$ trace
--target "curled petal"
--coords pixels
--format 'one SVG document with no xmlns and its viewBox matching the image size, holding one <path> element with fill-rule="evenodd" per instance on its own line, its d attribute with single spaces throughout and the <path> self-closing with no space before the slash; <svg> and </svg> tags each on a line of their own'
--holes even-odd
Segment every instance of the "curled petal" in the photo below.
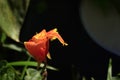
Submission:
<svg viewBox="0 0 120 80">
<path fill-rule="evenodd" d="M 65 42 L 62 38 L 57 31 L 56 27 L 55 29 L 51 30 L 48 32 L 47 33 L 47 37 L 51 40 L 53 40 L 57 38 L 63 45 L 69 45 L 66 43 Z"/>
</svg>

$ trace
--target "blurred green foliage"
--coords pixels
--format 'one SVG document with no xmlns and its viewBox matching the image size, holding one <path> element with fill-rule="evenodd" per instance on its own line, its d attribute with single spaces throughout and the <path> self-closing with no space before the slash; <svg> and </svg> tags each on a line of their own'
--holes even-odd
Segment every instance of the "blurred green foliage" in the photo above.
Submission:
<svg viewBox="0 0 120 80">
<path fill-rule="evenodd" d="M 42 76 L 40 75 L 41 71 L 31 68 L 28 68 L 26 71 L 27 75 L 25 76 L 25 80 L 42 80 Z"/>
<path fill-rule="evenodd" d="M 39 75 L 42 73 L 42 69 L 38 70 L 33 68 L 26 68 L 29 66 L 33 66 L 37 67 L 37 62 L 31 61 L 22 61 L 10 62 L 10 63 L 5 60 L 1 60 L 3 61 L 0 61 L 0 80 L 23 80 L 24 77 L 24 80 L 42 80 L 42 79 L 43 76 Z M 20 71 L 15 69 L 14 66 L 25 66 L 22 71 Z M 47 65 L 47 69 L 54 70 L 56 71 L 57 69 L 51 66 Z M 40 66 L 41 68 L 44 67 L 44 64 L 41 64 Z"/>
<path fill-rule="evenodd" d="M 12 39 L 18 42 L 19 42 L 19 36 L 21 27 L 24 20 L 25 14 L 26 16 L 27 9 L 29 5 L 30 0 L 16 0 L 18 1 L 14 0 L 0 0 L 0 28 L 1 32 L 0 33 L 4 32 L 4 33 Z"/>
<path fill-rule="evenodd" d="M 3 61 L 5 60 L 1 61 L 0 62 L 0 80 L 20 80 L 20 78 L 19 78 L 17 73 L 15 69 L 11 66 L 5 66 L 7 65 L 7 61 Z"/>
</svg>

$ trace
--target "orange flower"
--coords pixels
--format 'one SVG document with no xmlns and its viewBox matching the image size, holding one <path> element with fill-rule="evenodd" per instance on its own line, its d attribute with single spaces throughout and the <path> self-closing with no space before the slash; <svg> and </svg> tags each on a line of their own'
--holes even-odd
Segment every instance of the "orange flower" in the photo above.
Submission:
<svg viewBox="0 0 120 80">
<path fill-rule="evenodd" d="M 57 39 L 64 45 L 68 45 L 68 44 L 64 42 L 64 41 L 57 31 L 56 27 L 55 29 L 51 30 L 47 32 L 46 31 L 44 28 L 40 33 L 39 33 L 33 36 L 32 39 L 31 39 L 28 41 L 24 42 L 25 47 L 28 51 L 39 64 L 42 62 L 46 61 L 47 54 L 49 59 L 50 58 L 49 51 L 49 40 L 52 40 Z"/>
</svg>

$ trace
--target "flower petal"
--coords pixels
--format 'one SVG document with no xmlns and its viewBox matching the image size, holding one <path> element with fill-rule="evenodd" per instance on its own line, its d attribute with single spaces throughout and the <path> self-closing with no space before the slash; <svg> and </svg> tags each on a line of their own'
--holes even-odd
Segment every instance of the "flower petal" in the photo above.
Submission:
<svg viewBox="0 0 120 80">
<path fill-rule="evenodd" d="M 39 33 L 37 33 L 37 34 L 33 36 L 31 40 L 35 42 L 38 42 L 46 38 L 47 37 L 46 34 L 46 30 L 44 29 Z"/>
<path fill-rule="evenodd" d="M 25 47 L 32 56 L 39 62 L 41 62 L 45 60 L 46 58 L 46 56 L 48 52 L 47 50 L 46 52 L 47 48 L 45 43 L 37 43 L 37 44 L 33 42 L 24 42 Z"/>
<path fill-rule="evenodd" d="M 47 58 L 50 59 L 52 59 L 49 51 L 47 54 Z"/>
<path fill-rule="evenodd" d="M 65 42 L 62 38 L 57 31 L 57 28 L 56 28 L 52 30 L 51 29 L 48 33 L 47 31 L 47 37 L 51 40 L 53 40 L 57 38 L 62 44 L 67 46 L 69 44 L 65 43 Z"/>
</svg>

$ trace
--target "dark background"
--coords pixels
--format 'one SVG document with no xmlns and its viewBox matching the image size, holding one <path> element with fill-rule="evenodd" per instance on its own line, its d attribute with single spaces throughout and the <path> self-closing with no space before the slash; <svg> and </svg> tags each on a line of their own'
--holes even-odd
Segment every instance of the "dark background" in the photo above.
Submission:
<svg viewBox="0 0 120 80">
<path fill-rule="evenodd" d="M 50 30 L 57 27 L 59 32 L 63 38 L 69 45 L 66 47 L 64 47 L 56 40 L 50 43 L 50 51 L 52 58 L 52 60 L 49 60 L 48 63 L 49 64 L 52 66 L 57 67 L 60 71 L 57 72 L 55 71 L 48 70 L 48 80 L 72 80 L 73 72 L 75 72 L 75 73 L 78 78 L 78 80 L 80 80 L 82 76 L 86 76 L 89 80 L 91 76 L 95 78 L 95 80 L 104 80 L 106 79 L 108 63 L 109 62 L 109 58 L 112 58 L 113 64 L 113 75 L 116 75 L 119 71 L 120 73 L 120 57 L 108 51 L 107 51 L 95 43 L 89 36 L 86 32 L 80 18 L 79 8 L 80 6 L 81 0 L 58 0 L 50 1 L 52 0 L 47 1 L 37 0 L 31 0 L 25 20 L 21 31 L 20 40 L 23 42 L 30 39 L 36 32 L 40 32 L 43 29 Z M 40 3 L 45 3 L 42 7 L 38 5 L 40 5 Z"/>
</svg>

